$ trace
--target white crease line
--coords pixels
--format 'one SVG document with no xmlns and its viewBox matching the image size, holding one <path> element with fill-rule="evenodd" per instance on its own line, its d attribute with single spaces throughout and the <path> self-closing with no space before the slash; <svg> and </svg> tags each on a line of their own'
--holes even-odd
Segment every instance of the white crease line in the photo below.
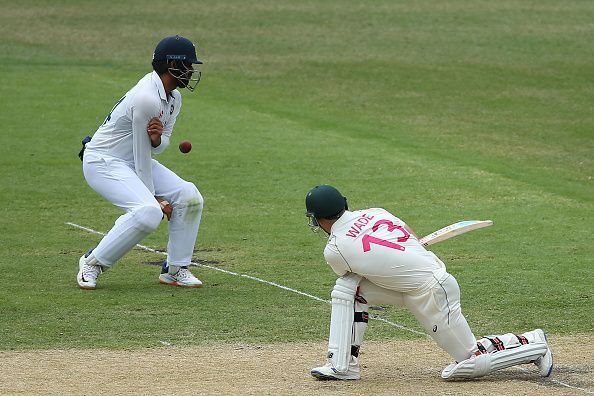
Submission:
<svg viewBox="0 0 594 396">
<path fill-rule="evenodd" d="M 231 275 L 250 279 L 262 283 L 277 287 L 324 303 L 331 304 L 331 301 L 282 285 L 246 274 L 241 274 L 201 263 L 192 262 L 192 265 L 204 267 Z M 374 315 L 369 315 L 370 319 L 377 320 L 406 331 L 429 338 L 427 334 L 404 326 Z M 86 227 L 70 222 L 66 222 L 67 225 L 98 235 L 106 235 L 105 233 Z M 143 245 L 137 244 L 137 246 L 144 250 L 166 256 L 166 253 Z"/>
<path fill-rule="evenodd" d="M 380 317 L 373 315 L 369 315 L 369 318 L 383 322 L 384 322 L 398 328 L 423 336 L 429 339 L 431 339 L 431 337 L 425 333 L 408 328 L 404 326 L 387 320 L 381 317 Z M 326 302 L 330 303 L 332 302 L 328 301 Z"/>
<path fill-rule="evenodd" d="M 554 379 L 549 379 L 549 381 L 553 382 L 565 387 L 582 391 L 588 394 L 594 394 L 594 392 L 591 391 L 586 389 L 577 387 Z"/>
<path fill-rule="evenodd" d="M 588 394 L 594 394 L 594 392 L 590 391 L 590 390 L 574 386 L 555 379 L 548 377 L 550 378 L 544 378 L 545 381 L 549 381 L 560 385 L 565 387 L 582 391 Z M 531 371 L 527 369 L 522 367 L 517 367 L 518 369 L 522 371 L 528 372 Z"/>
</svg>

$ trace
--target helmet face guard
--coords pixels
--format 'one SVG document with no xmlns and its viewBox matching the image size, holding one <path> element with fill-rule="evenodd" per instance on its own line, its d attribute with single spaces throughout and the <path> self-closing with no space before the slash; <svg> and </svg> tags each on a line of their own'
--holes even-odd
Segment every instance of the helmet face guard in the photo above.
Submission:
<svg viewBox="0 0 594 396">
<path fill-rule="evenodd" d="M 179 83 L 181 88 L 186 88 L 192 92 L 193 92 L 201 79 L 201 71 L 193 67 L 192 63 L 185 61 L 179 61 L 175 62 L 182 65 L 183 69 L 178 67 L 168 67 L 168 71 Z M 168 61 L 173 60 L 168 57 Z"/>
<path fill-rule="evenodd" d="M 317 233 L 321 228 L 314 214 L 310 212 L 306 212 L 306 216 L 308 219 L 308 225 L 312 231 L 312 232 Z"/>
</svg>

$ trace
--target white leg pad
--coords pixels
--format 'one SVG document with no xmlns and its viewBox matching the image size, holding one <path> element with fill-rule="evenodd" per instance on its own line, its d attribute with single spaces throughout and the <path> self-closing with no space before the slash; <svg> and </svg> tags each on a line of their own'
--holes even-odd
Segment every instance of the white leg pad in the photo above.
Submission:
<svg viewBox="0 0 594 396">
<path fill-rule="evenodd" d="M 348 371 L 351 352 L 351 345 L 354 317 L 354 299 L 358 285 L 361 279 L 359 275 L 350 273 L 342 277 L 338 278 L 331 294 L 332 300 L 332 306 L 328 352 L 328 358 L 334 367 L 339 373 Z"/>
<path fill-rule="evenodd" d="M 470 358 L 460 362 L 451 364 L 443 370 L 441 375 L 443 379 L 477 378 L 489 374 L 490 372 L 522 364 L 531 363 L 544 355 L 547 351 L 547 344 L 538 342 L 540 343 L 534 343 L 522 345 L 517 347 L 470 357 Z"/>
</svg>

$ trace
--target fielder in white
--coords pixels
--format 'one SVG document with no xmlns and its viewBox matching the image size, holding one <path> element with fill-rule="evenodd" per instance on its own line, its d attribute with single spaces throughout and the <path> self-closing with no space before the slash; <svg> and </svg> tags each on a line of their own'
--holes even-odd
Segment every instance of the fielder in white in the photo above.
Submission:
<svg viewBox="0 0 594 396">
<path fill-rule="evenodd" d="M 553 360 L 544 331 L 538 329 L 518 335 L 511 333 L 487 336 L 477 341 L 461 311 L 459 286 L 455 278 L 448 272 L 440 259 L 421 245 L 411 229 L 401 220 L 383 209 L 375 208 L 349 212 L 345 196 L 332 186 L 322 185 L 312 189 L 306 196 L 307 215 L 312 229 L 323 229 L 329 237 L 324 252 L 325 259 L 339 277 L 332 292 L 332 306 L 327 363 L 310 371 L 318 379 L 354 380 L 360 378 L 359 351 L 368 319 L 368 304 L 388 304 L 406 307 L 414 314 L 426 331 L 455 361 L 444 369 L 441 375 L 443 379 L 474 378 L 484 376 L 493 371 L 520 364 L 535 363 L 541 376 L 550 376 L 553 366 Z"/>
<path fill-rule="evenodd" d="M 181 93 L 175 88 L 186 88 L 193 91 L 200 79 L 200 72 L 192 67 L 203 62 L 197 59 L 194 43 L 184 37 L 170 36 L 160 41 L 156 47 L 152 60 L 153 72 L 147 74 L 118 101 L 91 139 L 87 137 L 83 142 L 83 149 L 80 154 L 85 179 L 91 188 L 125 212 L 115 223 L 113 227 L 95 248 L 80 258 L 77 279 L 79 287 L 85 289 L 95 289 L 98 276 L 157 228 L 165 215 L 169 221 L 169 239 L 167 247 L 167 258 L 159 278 L 161 283 L 186 287 L 199 287 L 203 284 L 188 269 L 191 260 L 203 209 L 203 198 L 195 185 L 182 179 L 173 172 L 152 158 L 152 154 L 162 153 L 167 147 L 182 103 Z"/>
</svg>

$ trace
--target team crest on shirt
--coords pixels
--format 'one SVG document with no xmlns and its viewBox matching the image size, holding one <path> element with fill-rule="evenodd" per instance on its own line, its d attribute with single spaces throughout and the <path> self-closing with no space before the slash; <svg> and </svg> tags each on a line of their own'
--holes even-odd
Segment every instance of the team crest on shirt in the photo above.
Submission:
<svg viewBox="0 0 594 396">
<path fill-rule="evenodd" d="M 161 109 L 160 113 L 159 118 L 163 118 L 162 117 L 164 113 Z"/>
<path fill-rule="evenodd" d="M 175 105 L 171 104 L 170 110 L 170 114 L 171 116 L 174 111 L 174 106 Z"/>
</svg>

